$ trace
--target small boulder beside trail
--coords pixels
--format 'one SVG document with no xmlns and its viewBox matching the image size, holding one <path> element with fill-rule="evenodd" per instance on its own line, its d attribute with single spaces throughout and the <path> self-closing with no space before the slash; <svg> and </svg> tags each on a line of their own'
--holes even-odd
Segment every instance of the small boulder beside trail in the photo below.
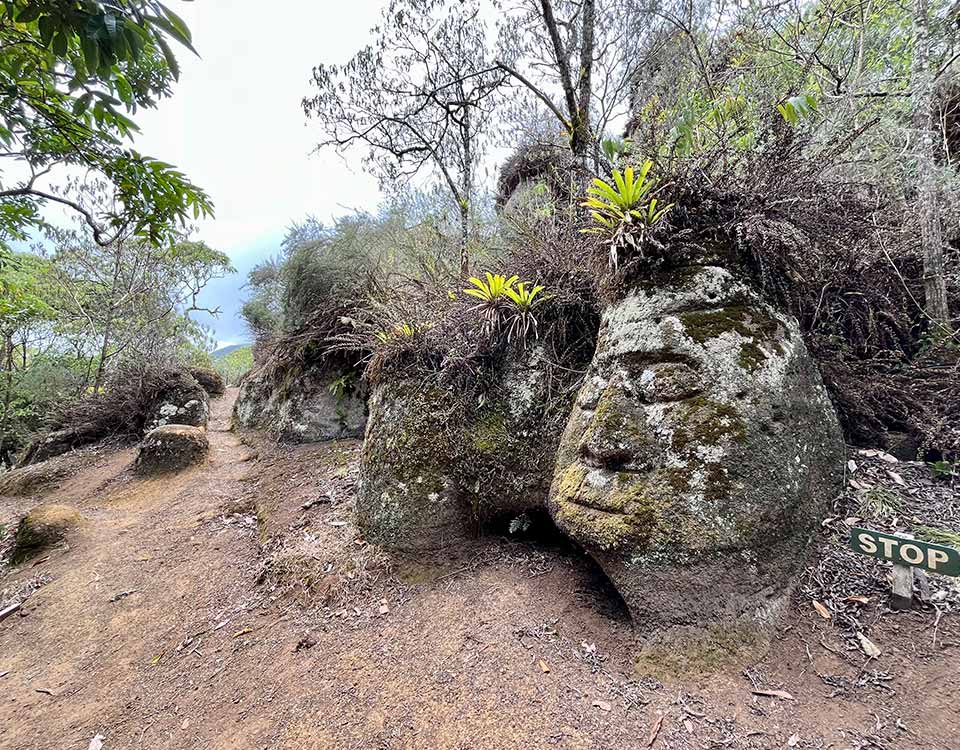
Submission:
<svg viewBox="0 0 960 750">
<path fill-rule="evenodd" d="M 140 474 L 155 474 L 181 470 L 202 461 L 209 449 L 209 442 L 204 428 L 192 426 L 172 424 L 159 427 L 147 434 L 142 443 L 135 465 L 135 470 Z"/>
<path fill-rule="evenodd" d="M 34 556 L 43 550 L 59 543 L 65 538 L 67 531 L 81 525 L 84 521 L 82 516 L 74 507 L 54 504 L 37 506 L 21 520 L 17 527 L 9 554 L 11 562 L 16 565 Z"/>
</svg>

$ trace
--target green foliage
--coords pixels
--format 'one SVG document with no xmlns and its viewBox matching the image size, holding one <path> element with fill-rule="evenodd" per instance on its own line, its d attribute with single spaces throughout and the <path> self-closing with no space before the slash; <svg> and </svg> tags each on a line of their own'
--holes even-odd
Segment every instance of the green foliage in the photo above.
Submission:
<svg viewBox="0 0 960 750">
<path fill-rule="evenodd" d="M 507 288 L 504 293 L 520 311 L 528 311 L 544 300 L 543 296 L 538 298 L 539 293 L 544 290 L 544 286 L 540 285 L 532 285 L 532 288 L 527 288 L 528 282 L 521 282 L 514 288 Z"/>
<path fill-rule="evenodd" d="M 356 386 L 356 377 L 355 373 L 351 371 L 347 371 L 335 379 L 328 387 L 328 391 L 339 401 L 343 400 L 353 392 Z"/>
<path fill-rule="evenodd" d="M 804 95 L 794 96 L 787 99 L 781 104 L 777 104 L 777 109 L 787 123 L 794 126 L 798 125 L 801 120 L 809 118 L 816 112 L 817 102 L 816 97 L 811 94 L 802 94 Z"/>
<path fill-rule="evenodd" d="M 416 337 L 418 333 L 418 328 L 408 323 L 400 323 L 389 330 L 383 331 L 378 331 L 376 334 L 377 339 L 382 343 L 387 343 L 399 340 L 410 340 Z"/>
<path fill-rule="evenodd" d="M 941 544 L 955 547 L 960 549 L 960 533 L 954 530 L 935 527 L 922 526 L 918 526 L 913 528 L 918 537 L 922 540 L 937 544 Z"/>
<path fill-rule="evenodd" d="M 536 285 L 529 282 L 518 282 L 518 275 L 508 276 L 487 272 L 484 280 L 473 276 L 468 280 L 474 287 L 463 289 L 464 293 L 481 301 L 472 308 L 479 311 L 483 322 L 483 331 L 487 336 L 492 336 L 503 327 L 506 331 L 507 341 L 524 340 L 531 333 L 536 334 L 537 322 L 533 309 L 545 299 L 540 294 L 545 288 L 541 285 Z"/>
<path fill-rule="evenodd" d="M 157 243 L 164 241 L 175 226 L 212 213 L 210 198 L 171 165 L 122 145 L 138 129 L 131 117 L 138 109 L 155 107 L 159 99 L 167 96 L 180 72 L 168 39 L 193 50 L 189 29 L 174 11 L 156 0 L 132 0 L 124 3 L 66 2 L 59 0 L 9 0 L 0 7 L 0 154 L 23 166 L 30 175 L 16 184 L 0 183 L 0 244 L 26 239 L 34 228 L 42 225 L 41 206 L 49 201 L 64 204 L 80 214 L 93 231 L 95 241 L 105 243 L 125 233 L 137 234 Z M 95 179 L 104 180 L 112 187 L 111 209 L 96 212 L 69 189 L 49 190 L 38 187 L 37 179 L 57 165 L 79 165 Z"/>
<path fill-rule="evenodd" d="M 957 476 L 957 465 L 949 461 L 942 460 L 929 463 L 927 463 L 935 479 L 946 480 Z"/>
<path fill-rule="evenodd" d="M 604 138 L 601 142 L 601 149 L 605 156 L 611 163 L 615 163 L 630 152 L 631 141 L 628 139 L 614 137 L 610 138 Z"/>
<path fill-rule="evenodd" d="M 533 285 L 529 289 L 527 282 L 521 282 L 514 288 L 507 289 L 505 293 L 515 309 L 507 317 L 508 332 L 507 337 L 508 342 L 515 340 L 525 341 L 532 332 L 537 337 L 538 321 L 532 310 L 547 298 L 538 295 L 545 287 L 541 285 Z"/>
<path fill-rule="evenodd" d="M 244 346 L 231 351 L 224 356 L 215 358 L 213 364 L 216 371 L 221 375 L 228 386 L 234 386 L 238 384 L 241 378 L 253 368 L 254 363 L 252 346 Z"/>
<path fill-rule="evenodd" d="M 496 304 L 506 296 L 518 279 L 515 275 L 508 278 L 505 275 L 486 273 L 486 281 L 472 276 L 468 281 L 474 288 L 463 289 L 463 293 L 479 299 L 486 304 Z"/>
<path fill-rule="evenodd" d="M 656 180 L 647 178 L 654 162 L 646 160 L 635 178 L 633 167 L 627 167 L 622 174 L 617 168 L 612 173 L 614 184 L 610 184 L 599 178 L 594 178 L 592 187 L 588 188 L 588 197 L 581 205 L 589 209 L 596 226 L 581 230 L 585 233 L 603 235 L 610 243 L 610 263 L 615 269 L 619 262 L 619 251 L 627 246 L 642 253 L 646 230 L 656 225 L 675 204 L 669 204 L 662 208 L 657 208 L 657 199 L 650 196 L 656 187 Z"/>
</svg>

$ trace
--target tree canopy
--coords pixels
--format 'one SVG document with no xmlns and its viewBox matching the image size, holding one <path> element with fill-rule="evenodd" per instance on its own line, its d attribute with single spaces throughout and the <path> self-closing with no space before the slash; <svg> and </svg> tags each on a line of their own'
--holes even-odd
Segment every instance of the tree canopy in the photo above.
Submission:
<svg viewBox="0 0 960 750">
<path fill-rule="evenodd" d="M 189 220 L 212 215 L 213 207 L 209 197 L 171 164 L 139 153 L 128 141 L 138 128 L 132 117 L 142 108 L 152 108 L 169 93 L 180 72 L 171 42 L 193 52 L 190 30 L 170 7 L 155 0 L 119 0 L 111 3 L 86 0 L 11 0 L 0 5 L 0 152 L 7 166 L 0 180 L 0 244 L 26 239 L 42 223 L 42 205 L 54 202 L 68 207 L 87 223 L 95 241 L 105 245 L 124 233 L 138 234 L 157 244 L 166 240 L 172 231 Z M 86 181 L 98 180 L 110 187 L 110 205 L 96 209 L 86 205 L 77 173 Z M 77 168 L 60 175 L 60 182 L 46 186 L 56 167 Z"/>
</svg>

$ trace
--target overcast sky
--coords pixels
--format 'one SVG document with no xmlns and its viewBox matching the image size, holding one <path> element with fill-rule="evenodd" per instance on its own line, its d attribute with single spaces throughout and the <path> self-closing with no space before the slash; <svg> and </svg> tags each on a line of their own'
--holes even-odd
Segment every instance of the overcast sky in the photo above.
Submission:
<svg viewBox="0 0 960 750">
<path fill-rule="evenodd" d="M 237 314 L 246 273 L 254 263 L 274 253 L 290 221 L 312 214 L 324 220 L 354 208 L 374 209 L 380 200 L 375 180 L 361 172 L 356 156 L 347 163 L 333 152 L 311 154 L 320 135 L 317 122 L 307 123 L 299 102 L 310 91 L 309 78 L 314 64 L 344 62 L 369 41 L 369 29 L 377 23 L 384 1 L 354 0 L 348 3 L 304 0 L 203 0 L 170 5 L 188 21 L 200 59 L 183 50 L 178 55 L 183 71 L 172 98 L 160 103 L 159 110 L 140 113 L 137 119 L 142 131 L 135 144 L 142 152 L 178 165 L 211 195 L 216 205 L 216 218 L 200 224 L 199 238 L 230 255 L 239 274 L 212 285 L 205 302 L 222 306 L 223 314 L 211 323 L 220 344 L 244 341 L 247 333 Z"/>
</svg>

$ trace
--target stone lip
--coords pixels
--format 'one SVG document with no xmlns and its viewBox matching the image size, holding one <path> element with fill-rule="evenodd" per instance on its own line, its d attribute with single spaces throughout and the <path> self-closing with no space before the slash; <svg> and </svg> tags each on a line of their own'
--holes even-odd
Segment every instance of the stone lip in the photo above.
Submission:
<svg viewBox="0 0 960 750">
<path fill-rule="evenodd" d="M 142 443 L 135 464 L 135 470 L 138 474 L 147 475 L 178 471 L 203 461 L 209 449 L 209 441 L 204 428 L 194 426 L 173 424 L 159 427 L 147 434 Z"/>
</svg>

